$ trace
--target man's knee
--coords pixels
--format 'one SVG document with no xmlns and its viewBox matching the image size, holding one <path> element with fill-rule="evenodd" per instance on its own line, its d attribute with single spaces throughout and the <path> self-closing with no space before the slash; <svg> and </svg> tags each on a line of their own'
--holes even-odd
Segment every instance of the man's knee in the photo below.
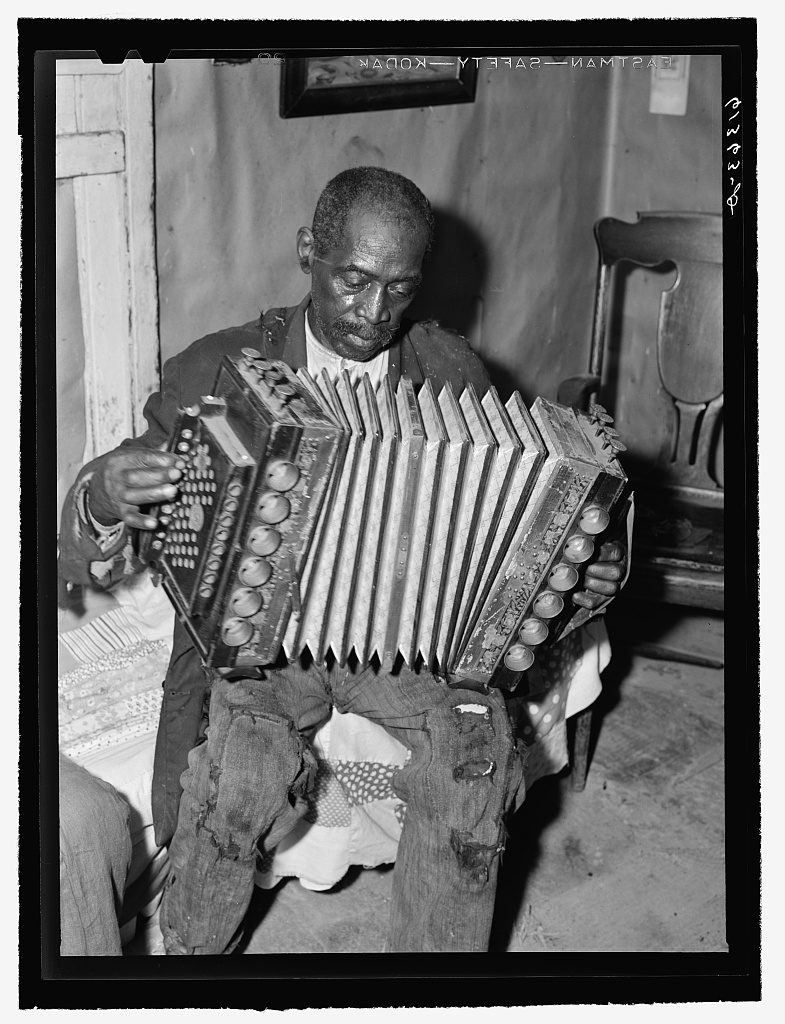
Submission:
<svg viewBox="0 0 785 1024">
<path fill-rule="evenodd" d="M 242 681 L 231 685 L 232 691 L 211 703 L 207 740 L 189 755 L 189 768 L 183 777 L 184 788 L 189 795 L 188 812 L 195 831 L 206 833 L 221 858 L 242 859 L 254 857 L 257 842 L 280 816 L 289 817 L 296 806 L 295 819 L 305 808 L 305 797 L 315 766 L 312 755 L 291 721 L 269 710 L 253 699 L 253 685 Z"/>
<path fill-rule="evenodd" d="M 451 690 L 450 697 L 439 706 L 426 713 L 427 760 L 413 756 L 411 768 L 400 773 L 401 786 L 406 792 L 404 799 L 430 801 L 441 806 L 431 808 L 461 834 L 470 833 L 482 822 L 486 823 L 485 833 L 498 832 L 503 814 L 514 804 L 522 786 L 523 774 L 520 753 L 514 738 L 503 699 L 496 694 L 481 695 Z"/>
<path fill-rule="evenodd" d="M 212 699 L 206 741 L 189 753 L 189 769 L 181 776 L 184 790 L 178 826 L 169 851 L 171 870 L 162 908 L 162 925 L 167 953 L 220 953 L 227 948 L 251 897 L 257 844 L 273 847 L 293 826 L 306 808 L 305 794 L 315 773 L 314 757 L 290 720 L 273 712 L 274 702 L 266 702 L 264 693 L 254 696 L 255 684 L 242 680 Z"/>
<path fill-rule="evenodd" d="M 449 696 L 435 708 L 426 713 L 424 737 L 416 741 L 410 763 L 396 774 L 393 787 L 407 803 L 406 817 L 410 842 L 436 842 L 430 851 L 445 867 L 456 866 L 467 892 L 482 891 L 494 877 L 506 838 L 505 813 L 515 807 L 523 786 L 522 759 L 513 735 L 503 698 L 495 693 L 481 695 L 463 691 L 450 691 Z M 432 827 L 428 822 L 439 822 L 438 839 L 428 840 Z"/>
</svg>

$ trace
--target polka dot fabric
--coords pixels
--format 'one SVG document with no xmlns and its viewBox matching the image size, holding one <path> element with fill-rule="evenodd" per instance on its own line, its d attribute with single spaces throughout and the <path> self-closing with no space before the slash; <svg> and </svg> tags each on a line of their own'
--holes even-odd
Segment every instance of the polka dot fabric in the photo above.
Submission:
<svg viewBox="0 0 785 1024">
<path fill-rule="evenodd" d="M 334 764 L 319 759 L 316 778 L 312 789 L 308 797 L 309 809 L 304 816 L 308 822 L 329 828 L 348 827 L 351 823 L 351 809 L 349 801 L 336 773 Z"/>
<path fill-rule="evenodd" d="M 515 695 L 511 709 L 517 721 L 517 730 L 525 745 L 530 746 L 547 735 L 555 726 L 564 721 L 567 696 L 572 678 L 582 657 L 582 645 L 579 633 L 574 632 L 553 648 L 542 652 L 534 666 L 530 669 L 521 685 L 526 690 Z"/>
<path fill-rule="evenodd" d="M 306 820 L 324 827 L 345 827 L 351 824 L 351 809 L 376 801 L 391 799 L 395 796 L 392 787 L 392 776 L 396 769 L 396 765 L 368 762 L 352 762 L 344 760 L 331 761 L 319 759 L 316 778 L 308 799 L 309 805 Z"/>
<path fill-rule="evenodd" d="M 261 855 L 257 865 L 256 884 L 270 890 L 282 877 L 295 876 L 305 888 L 322 891 L 331 888 L 354 863 L 369 867 L 394 861 L 406 811 L 405 805 L 392 790 L 393 775 L 410 756 L 402 747 L 399 753 L 391 749 L 389 741 L 376 747 L 381 755 L 399 759 L 397 763 L 367 760 L 363 740 L 368 731 L 380 728 L 365 720 L 333 712 L 331 719 L 311 736 L 311 746 L 317 761 L 317 772 L 308 798 L 308 810 L 275 850 Z M 342 729 L 340 742 L 333 743 L 334 732 Z"/>
<path fill-rule="evenodd" d="M 392 778 L 397 766 L 387 764 L 368 762 L 352 762 L 339 760 L 334 763 L 335 772 L 344 788 L 349 805 L 360 805 L 378 800 L 382 800 L 394 797 L 392 786 Z"/>
<path fill-rule="evenodd" d="M 552 648 L 543 651 L 522 682 L 519 692 L 507 703 L 517 731 L 526 751 L 525 781 L 527 788 L 540 777 L 560 771 L 568 762 L 565 715 L 567 699 L 572 681 L 581 664 L 583 656 L 583 645 L 579 631 L 574 631 Z"/>
<path fill-rule="evenodd" d="M 399 802 L 394 805 L 394 814 L 402 830 L 406 812 L 406 804 L 402 802 Z"/>
</svg>

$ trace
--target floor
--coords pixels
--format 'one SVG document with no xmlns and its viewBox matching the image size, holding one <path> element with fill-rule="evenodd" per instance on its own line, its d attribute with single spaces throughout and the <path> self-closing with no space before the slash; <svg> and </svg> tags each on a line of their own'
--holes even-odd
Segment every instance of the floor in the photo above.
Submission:
<svg viewBox="0 0 785 1024">
<path fill-rule="evenodd" d="M 698 614 L 663 625 L 645 657 L 617 646 L 614 661 L 604 676 L 604 692 L 596 707 L 593 748 L 585 791 L 574 791 L 569 774 L 537 781 L 512 824 L 500 876 L 491 951 L 725 951 L 724 846 L 723 682 L 722 662 L 722 620 Z M 329 893 L 308 892 L 292 879 L 270 892 L 257 890 L 247 918 L 247 937 L 237 951 L 248 955 L 271 952 L 382 952 L 391 891 L 392 869 L 355 870 Z M 156 917 L 141 925 L 126 953 L 155 955 L 163 952 Z M 687 664 L 662 658 L 662 644 L 678 647 L 709 665 Z M 636 623 L 616 624 L 615 636 L 632 634 Z"/>
</svg>

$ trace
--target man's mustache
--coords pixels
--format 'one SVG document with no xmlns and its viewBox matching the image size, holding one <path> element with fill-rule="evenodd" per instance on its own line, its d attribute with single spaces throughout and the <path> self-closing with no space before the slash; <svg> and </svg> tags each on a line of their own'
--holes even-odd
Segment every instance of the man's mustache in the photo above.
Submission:
<svg viewBox="0 0 785 1024">
<path fill-rule="evenodd" d="M 354 323 L 340 318 L 332 324 L 332 330 L 337 334 L 344 336 L 352 335 L 360 338 L 365 341 L 379 343 L 385 343 L 391 340 L 394 331 L 386 326 Z"/>
</svg>

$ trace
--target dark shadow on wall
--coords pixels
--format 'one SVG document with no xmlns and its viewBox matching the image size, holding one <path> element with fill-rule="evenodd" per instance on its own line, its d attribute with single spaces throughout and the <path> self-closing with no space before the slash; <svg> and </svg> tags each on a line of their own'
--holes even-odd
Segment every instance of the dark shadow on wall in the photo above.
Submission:
<svg viewBox="0 0 785 1024">
<path fill-rule="evenodd" d="M 485 242 L 472 226 L 462 218 L 447 210 L 434 208 L 436 223 L 434 246 L 425 263 L 423 284 L 406 316 L 414 320 L 435 319 L 470 339 L 477 336 L 480 320 L 487 269 L 487 248 Z"/>
<path fill-rule="evenodd" d="M 434 245 L 425 262 L 423 283 L 416 298 L 407 312 L 407 317 L 416 320 L 434 319 L 463 335 L 472 343 L 476 344 L 480 331 L 488 265 L 488 248 L 485 241 L 475 228 L 461 217 L 448 210 L 434 207 L 436 224 Z M 508 370 L 495 364 L 483 355 L 483 361 L 504 402 L 515 389 L 515 385 Z"/>
<path fill-rule="evenodd" d="M 538 396 L 536 389 L 522 387 L 509 368 L 497 363 L 484 354 L 482 358 L 490 376 L 493 386 L 497 389 L 498 395 L 502 403 L 506 403 L 514 391 L 518 391 L 528 409 Z"/>
</svg>

